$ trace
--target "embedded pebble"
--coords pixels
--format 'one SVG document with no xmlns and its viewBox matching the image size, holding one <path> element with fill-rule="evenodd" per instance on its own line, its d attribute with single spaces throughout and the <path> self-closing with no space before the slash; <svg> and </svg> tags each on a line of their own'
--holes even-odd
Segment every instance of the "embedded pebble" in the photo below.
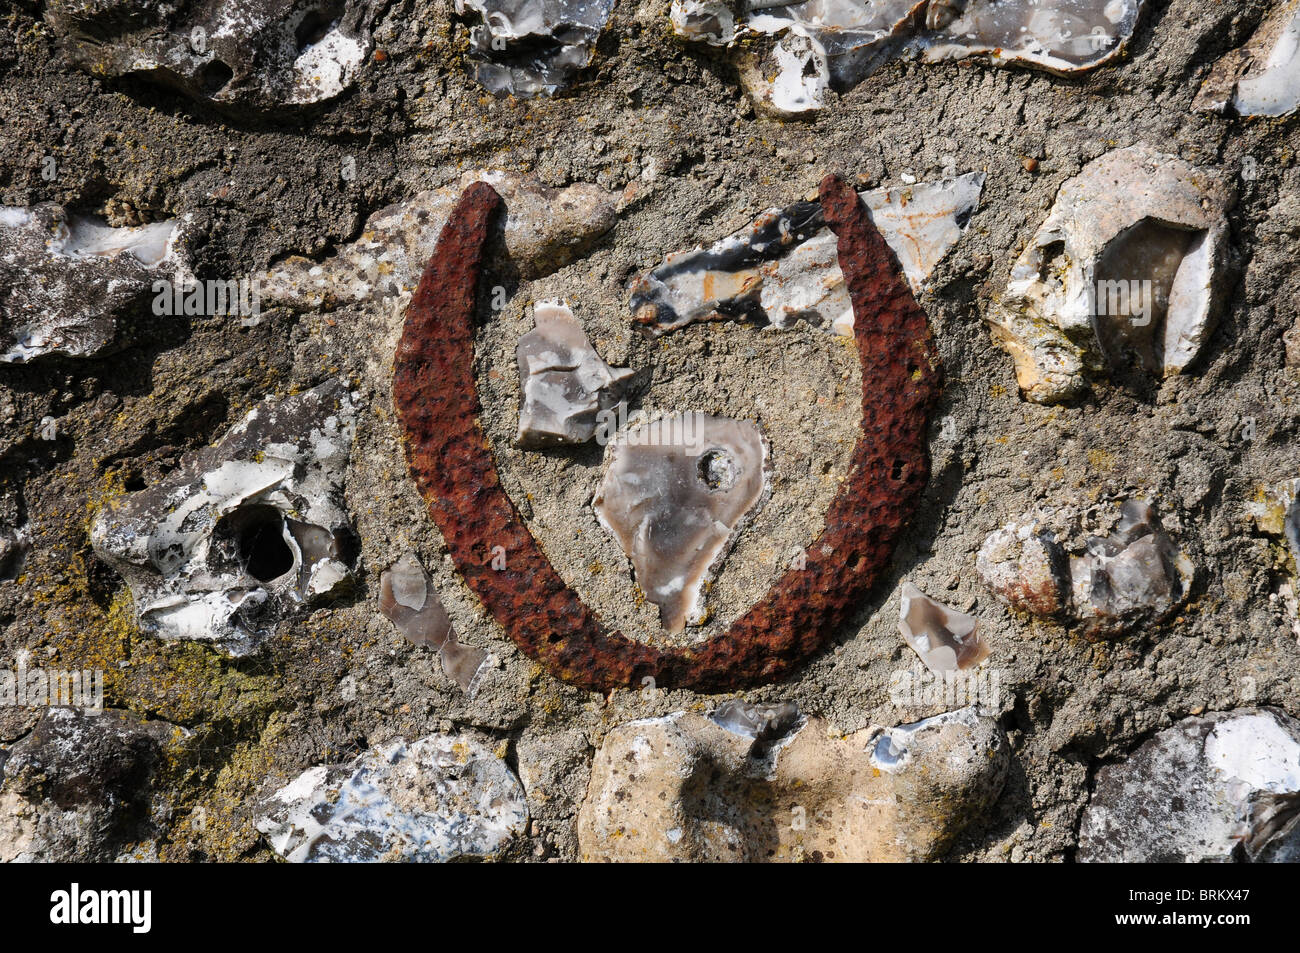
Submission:
<svg viewBox="0 0 1300 953">
<path fill-rule="evenodd" d="M 163 638 L 208 642 L 237 657 L 254 652 L 282 616 L 305 609 L 343 585 L 351 577 L 346 549 L 350 528 L 341 493 L 353 437 L 355 409 L 353 397 L 337 379 L 295 396 L 268 400 L 252 410 L 217 443 L 184 457 L 179 467 L 156 484 L 110 503 L 99 515 L 90 533 L 94 552 L 123 576 L 131 588 L 141 632 Z"/>
<path fill-rule="evenodd" d="M 469 66 L 474 79 L 494 94 L 527 97 L 553 94 L 569 83 L 590 61 L 597 40 L 614 6 L 614 0 L 454 0 L 457 15 L 471 20 Z"/>
<path fill-rule="evenodd" d="M 845 862 L 929 860 L 941 856 L 962 829 L 980 820 L 1000 793 L 1010 761 L 1010 748 L 996 720 L 971 707 L 895 727 L 871 727 L 843 736 L 821 718 L 781 714 L 770 732 L 754 732 L 750 716 L 735 726 L 736 708 L 709 717 L 686 711 L 620 725 L 609 732 L 596 755 L 590 785 L 578 816 L 579 854 L 584 861 L 783 862 L 809 860 Z"/>
<path fill-rule="evenodd" d="M 1045 618 L 1056 616 L 1066 607 L 1062 583 L 1066 558 L 1050 531 L 1044 528 L 1038 519 L 1028 518 L 1009 524 L 989 535 L 977 554 L 976 568 L 984 583 L 998 599 L 1014 608 Z"/>
<path fill-rule="evenodd" d="M 260 282 L 262 299 L 301 310 L 331 310 L 351 304 L 372 301 L 414 291 L 437 242 L 441 230 L 462 189 L 477 180 L 491 184 L 505 199 L 504 239 L 506 250 L 524 277 L 536 278 L 563 266 L 615 223 L 615 197 L 594 185 L 578 183 L 561 190 L 547 188 L 532 179 L 509 172 L 482 170 L 464 173 L 456 186 L 426 191 L 372 214 L 359 237 L 322 263 L 295 255 L 273 266 Z"/>
<path fill-rule="evenodd" d="M 1015 263 L 1006 290 L 984 314 L 996 343 L 1013 357 L 1018 384 L 1025 398 L 1038 403 L 1061 403 L 1085 392 L 1090 376 L 1168 377 L 1188 370 L 1212 332 L 1219 316 L 1227 273 L 1228 239 L 1226 212 L 1233 199 L 1220 175 L 1141 145 L 1108 152 L 1062 186 L 1049 215 Z"/>
<path fill-rule="evenodd" d="M 1078 529 L 1078 514 L 1068 511 L 1027 515 L 989 534 L 977 555 L 976 568 L 984 584 L 1006 605 L 1041 618 L 1060 618 L 1076 626 L 1089 638 L 1119 637 L 1147 623 L 1161 620 L 1189 596 L 1196 568 L 1165 531 L 1149 502 L 1132 498 L 1121 505 L 1113 532 L 1104 536 L 1088 535 L 1077 544 L 1065 545 L 1065 528 Z"/>
<path fill-rule="evenodd" d="M 758 105 L 780 116 L 792 116 L 826 107 L 829 92 L 846 93 L 898 54 L 909 54 L 931 63 L 980 55 L 994 63 L 1023 65 L 1062 75 L 1079 74 L 1113 60 L 1134 32 L 1142 0 L 878 0 L 834 4 L 751 2 L 737 11 L 722 0 L 673 0 L 669 16 L 675 33 L 685 38 L 731 49 L 743 84 Z"/>
<path fill-rule="evenodd" d="M 275 852 L 290 862 L 443 862 L 465 859 L 493 859 L 527 828 L 528 810 L 522 785 L 498 755 L 473 736 L 461 735 L 431 735 L 407 744 L 401 740 L 367 751 L 348 764 L 318 766 L 308 770 L 261 802 L 257 827 Z"/>
<path fill-rule="evenodd" d="M 1080 830 L 1078 860 L 1086 862 L 1165 863 L 1227 862 L 1240 860 L 1295 863 L 1300 860 L 1300 721 L 1271 709 L 1244 709 L 1187 718 L 1155 734 L 1124 760 L 1101 767 Z"/>
<path fill-rule="evenodd" d="M 1085 633 L 1092 636 L 1113 636 L 1122 634 L 1142 621 L 1164 617 L 1189 594 L 1194 575 L 1194 567 L 1163 530 L 1150 505 L 1140 500 L 1128 500 L 1123 505 L 1115 533 L 1103 538 L 1088 538 L 1086 554 L 1070 555 L 1069 564 L 1074 616 L 1081 622 Z"/>
</svg>

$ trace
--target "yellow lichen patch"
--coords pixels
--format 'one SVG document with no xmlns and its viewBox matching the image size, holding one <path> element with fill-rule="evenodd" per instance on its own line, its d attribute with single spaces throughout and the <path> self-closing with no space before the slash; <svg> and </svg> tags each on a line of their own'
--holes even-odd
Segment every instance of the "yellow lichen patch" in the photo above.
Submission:
<svg viewBox="0 0 1300 953">
<path fill-rule="evenodd" d="M 1109 451 L 1101 449 L 1091 449 L 1087 454 L 1089 465 L 1092 469 L 1102 472 L 1111 472 L 1115 470 L 1117 462 L 1115 454 Z"/>
</svg>

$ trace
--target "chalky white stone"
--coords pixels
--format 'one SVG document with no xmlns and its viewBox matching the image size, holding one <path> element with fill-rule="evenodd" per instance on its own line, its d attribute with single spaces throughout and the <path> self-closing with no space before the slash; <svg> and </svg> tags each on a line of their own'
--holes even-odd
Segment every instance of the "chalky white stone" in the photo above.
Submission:
<svg viewBox="0 0 1300 953">
<path fill-rule="evenodd" d="M 1166 377 L 1183 372 L 1191 365 L 1214 329 L 1224 290 L 1228 255 L 1227 211 L 1233 197 L 1220 176 L 1142 144 L 1106 153 L 1061 187 L 1051 212 L 1013 266 L 1006 291 L 984 314 L 996 342 L 1013 357 L 1019 386 L 1027 400 L 1055 404 L 1076 397 L 1086 389 L 1088 376 L 1132 371 Z"/>
<path fill-rule="evenodd" d="M 155 485 L 110 503 L 96 520 L 90 535 L 95 553 L 124 576 L 131 589 L 141 631 L 159 638 L 206 641 L 237 657 L 254 652 L 282 616 L 301 609 L 340 586 L 350 575 L 340 543 L 349 526 L 341 495 L 354 432 L 355 400 L 341 381 L 329 381 L 299 395 L 265 401 L 251 411 L 217 443 L 184 457 L 179 467 Z"/>
<path fill-rule="evenodd" d="M 491 859 L 527 828 L 528 810 L 522 785 L 498 755 L 473 736 L 463 735 L 432 735 L 407 744 L 400 740 L 366 752 L 347 765 L 320 766 L 310 769 L 263 801 L 257 825 L 274 851 L 291 862 L 445 862 L 460 859 Z"/>
</svg>

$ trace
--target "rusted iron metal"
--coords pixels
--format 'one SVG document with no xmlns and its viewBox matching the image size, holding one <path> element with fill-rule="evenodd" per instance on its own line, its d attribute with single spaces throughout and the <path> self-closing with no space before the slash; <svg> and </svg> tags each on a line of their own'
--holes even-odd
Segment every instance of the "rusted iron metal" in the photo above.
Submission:
<svg viewBox="0 0 1300 953">
<path fill-rule="evenodd" d="M 863 426 L 843 489 L 829 508 L 823 533 L 809 547 L 804 569 L 793 568 L 725 632 L 696 647 L 657 648 L 605 629 L 593 611 L 567 586 L 541 550 L 502 487 L 479 416 L 480 407 L 473 370 L 473 346 L 478 282 L 489 228 L 503 201 L 489 185 L 477 182 L 464 191 L 450 217 L 408 309 L 394 364 L 394 400 L 403 428 L 409 469 L 465 581 L 520 648 L 558 678 L 593 691 L 642 686 L 650 678 L 656 686 L 718 693 L 780 679 L 812 655 L 849 620 L 883 569 L 927 482 L 926 414 L 938 392 L 940 371 L 928 325 L 894 256 L 851 187 L 832 175 L 821 183 L 820 202 L 825 219 L 838 238 L 838 258 L 851 296 L 863 384 Z M 505 568 L 493 569 L 494 547 L 505 550 Z"/>
</svg>

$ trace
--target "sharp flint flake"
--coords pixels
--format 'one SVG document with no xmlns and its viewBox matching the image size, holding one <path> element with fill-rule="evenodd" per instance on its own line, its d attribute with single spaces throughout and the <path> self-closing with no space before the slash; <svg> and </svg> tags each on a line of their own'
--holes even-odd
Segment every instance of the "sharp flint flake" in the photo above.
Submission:
<svg viewBox="0 0 1300 953">
<path fill-rule="evenodd" d="M 657 335 L 703 320 L 735 319 L 785 329 L 802 320 L 841 335 L 853 335 L 853 310 L 837 257 L 837 238 L 825 224 L 818 202 L 800 202 L 783 209 L 767 210 L 744 229 L 704 249 L 675 253 L 633 283 L 630 305 L 635 321 Z M 984 173 L 968 173 L 947 180 L 858 193 L 874 223 L 898 257 L 913 291 L 919 291 L 931 272 L 965 230 L 978 204 Z"/>
<path fill-rule="evenodd" d="M 484 650 L 460 644 L 435 586 L 416 556 L 408 552 L 380 576 L 379 610 L 391 621 L 408 641 L 438 651 L 444 672 L 466 692 L 472 691 L 475 680 L 487 656 Z"/>
<path fill-rule="evenodd" d="M 1074 613 L 1083 623 L 1085 634 L 1092 636 L 1119 635 L 1137 622 L 1163 617 L 1188 595 L 1194 576 L 1194 567 L 1164 531 L 1151 506 L 1141 499 L 1124 502 L 1115 532 L 1107 537 L 1089 537 L 1086 554 L 1069 557 L 1069 563 Z"/>
<path fill-rule="evenodd" d="M 659 607 L 662 626 L 672 634 L 706 619 L 701 591 L 720 565 L 740 529 L 767 494 L 767 446 L 761 432 L 750 422 L 687 412 L 631 428 L 608 446 L 606 471 L 592 504 L 600 521 L 632 561 L 637 583 L 648 600 Z"/>
<path fill-rule="evenodd" d="M 457 15 L 471 20 L 469 65 L 472 75 L 484 87 L 495 94 L 528 97 L 553 94 L 566 85 L 590 61 L 596 42 L 614 6 L 614 0 L 454 0 Z"/>
<path fill-rule="evenodd" d="M 533 309 L 536 328 L 520 337 L 516 349 L 521 391 L 521 407 L 516 443 L 522 447 L 585 443 L 596 435 L 598 415 L 617 405 L 633 370 L 612 368 L 597 354 L 566 302 L 537 302 Z"/>
<path fill-rule="evenodd" d="M 932 600 L 911 583 L 904 583 L 900 603 L 899 629 L 904 639 L 930 670 L 937 673 L 963 670 L 980 664 L 990 653 L 989 647 L 979 635 L 979 619 L 950 608 Z"/>
</svg>

